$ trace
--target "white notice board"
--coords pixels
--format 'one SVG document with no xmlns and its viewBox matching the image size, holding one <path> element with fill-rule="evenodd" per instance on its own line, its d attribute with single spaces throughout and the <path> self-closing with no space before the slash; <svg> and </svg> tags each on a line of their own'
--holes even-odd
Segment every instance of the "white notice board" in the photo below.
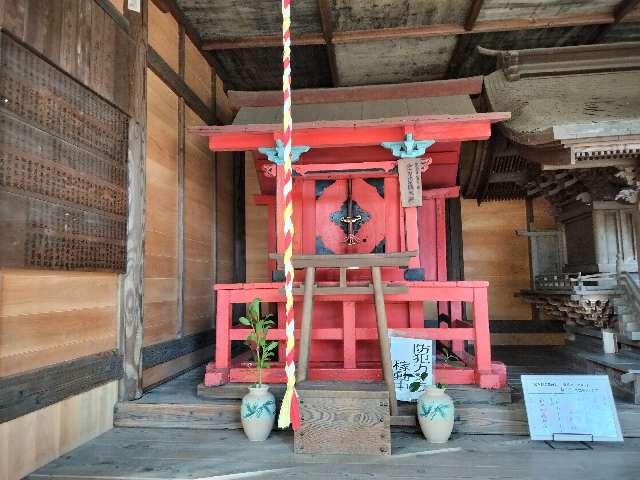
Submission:
<svg viewBox="0 0 640 480">
<path fill-rule="evenodd" d="M 604 375 L 522 375 L 521 379 L 531 439 L 536 440 L 577 441 L 623 441 L 615 405 L 608 377 Z"/>
<path fill-rule="evenodd" d="M 433 384 L 433 340 L 428 340 L 407 338 L 394 336 L 390 330 L 390 344 L 393 375 L 397 400 L 404 401 L 415 401 L 424 391 L 426 387 Z M 412 392 L 410 387 L 412 383 L 419 383 L 418 389 Z"/>
</svg>

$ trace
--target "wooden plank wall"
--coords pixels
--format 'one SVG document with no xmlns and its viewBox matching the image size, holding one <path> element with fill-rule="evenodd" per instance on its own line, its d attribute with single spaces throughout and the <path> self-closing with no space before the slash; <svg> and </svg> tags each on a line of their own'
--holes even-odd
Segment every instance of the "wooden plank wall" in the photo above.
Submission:
<svg viewBox="0 0 640 480">
<path fill-rule="evenodd" d="M 213 328 L 213 264 L 211 255 L 213 235 L 212 218 L 213 203 L 212 190 L 214 174 L 211 151 L 210 153 L 207 138 L 187 134 L 185 151 L 184 220 L 184 234 L 185 282 L 183 334 L 187 335 Z M 186 112 L 186 126 L 201 125 L 202 121 L 187 107 Z"/>
<path fill-rule="evenodd" d="M 145 372 L 143 386 L 153 385 L 180 371 L 201 363 L 212 356 L 213 347 L 200 348 L 204 340 L 193 336 L 210 330 L 213 324 L 213 297 L 210 287 L 215 278 L 216 262 L 211 261 L 218 238 L 224 245 L 231 245 L 233 230 L 226 226 L 233 213 L 228 211 L 221 236 L 214 235 L 216 165 L 207 147 L 207 139 L 184 134 L 177 127 L 206 123 L 194 114 L 160 78 L 148 71 L 149 118 L 146 246 L 144 343 L 156 348 L 165 344 L 182 355 L 164 363 L 152 363 Z M 118 348 L 118 275 L 107 273 L 0 269 L 0 377 L 23 374 L 32 370 Z M 130 39 L 123 0 L 0 0 L 0 25 L 17 38 L 24 41 L 75 78 L 129 114 L 127 76 Z M 0 424 L 0 479 L 20 478 L 40 466 L 110 428 L 119 385 L 113 381 L 101 386 Z M 190 40 L 184 39 L 184 56 L 181 66 L 180 47 L 181 29 L 169 14 L 163 14 L 151 3 L 149 11 L 149 43 L 211 111 L 219 108 L 219 118 L 232 119 L 222 84 Z M 184 316 L 178 319 L 178 280 L 184 279 Z M 178 262 L 181 237 L 184 250 L 184 274 L 180 278 Z M 180 194 L 184 201 L 184 229 L 178 229 Z M 192 336 L 184 345 L 197 345 L 190 353 L 174 341 L 188 335 Z M 179 185 L 178 151 L 183 151 L 183 183 Z M 229 191 L 225 190 L 220 202 L 225 202 Z"/>
<path fill-rule="evenodd" d="M 69 272 L 37 270 L 3 269 L 0 273 L 0 377 L 22 374 L 31 370 L 117 348 L 118 275 L 109 273 Z M 126 68 L 128 36 L 111 16 L 93 0 L 61 0 L 57 1 L 15 0 L 0 3 L 0 25 L 19 39 L 25 42 L 79 81 L 127 112 L 128 100 L 122 81 L 126 76 L 121 73 Z M 0 424 L 0 478 L 17 479 L 112 427 L 113 408 L 117 398 L 117 381 L 106 384 L 36 411 Z M 114 4 L 122 11 L 122 2 L 114 0 Z"/>
<path fill-rule="evenodd" d="M 247 233 L 246 238 L 246 272 L 247 282 L 251 283 L 256 282 L 270 282 L 271 279 L 267 271 L 268 253 L 268 207 L 263 205 L 256 205 L 254 201 L 254 195 L 261 194 L 257 173 L 252 155 L 247 153 L 245 161 L 245 229 Z"/>
<path fill-rule="evenodd" d="M 229 206 L 233 204 L 233 193 L 232 170 L 233 154 L 229 152 L 216 153 L 217 169 L 216 179 L 217 201 L 217 220 L 216 225 L 217 263 L 216 267 L 217 283 L 233 283 L 234 277 L 234 267 L 233 263 L 234 251 L 234 215 L 233 211 Z M 252 236 L 249 229 L 246 237 Z"/>
<path fill-rule="evenodd" d="M 526 204 L 524 200 L 501 202 L 487 202 L 480 205 L 474 200 L 461 200 L 464 268 L 465 280 L 486 280 L 490 282 L 489 293 L 489 316 L 492 321 L 532 321 L 531 306 L 514 295 L 520 290 L 530 288 L 530 278 L 528 244 L 527 238 L 515 235 L 517 229 L 527 230 Z M 512 333 L 492 333 L 492 344 L 557 344 L 563 341 L 562 333 L 518 333 L 516 327 Z M 548 202 L 542 199 L 534 201 L 533 209 L 536 228 L 554 228 L 555 225 Z M 468 311 L 469 319 L 472 312 Z"/>
<path fill-rule="evenodd" d="M 13 269 L 0 271 L 0 377 L 13 375 L 60 362 L 117 348 L 116 339 L 116 326 L 118 278 L 116 274 L 104 274 Z"/>
<path fill-rule="evenodd" d="M 178 159 L 178 97 L 153 72 L 147 70 L 147 90 L 148 94 L 147 113 L 147 183 L 145 241 L 144 324 L 143 342 L 145 346 L 175 338 L 177 317 L 178 257 L 178 183 L 177 179 Z M 149 32 L 155 30 L 150 23 Z"/>
<path fill-rule="evenodd" d="M 212 290 L 217 262 L 213 262 L 215 207 L 216 200 L 214 155 L 209 151 L 207 138 L 189 134 L 186 130 L 189 126 L 202 125 L 207 122 L 190 109 L 179 95 L 185 88 L 176 86 L 175 79 L 182 81 L 208 108 L 212 107 L 214 87 L 212 81 L 215 77 L 210 66 L 170 13 L 163 13 L 151 2 L 149 10 L 149 45 L 173 72 L 147 70 L 148 101 L 147 186 L 147 215 L 145 235 L 145 303 L 143 344 L 149 350 L 153 346 L 156 353 L 159 347 L 167 351 L 167 361 L 144 368 L 142 385 L 147 388 L 213 357 L 213 346 L 207 346 L 177 357 L 169 354 L 175 340 L 209 330 L 213 327 L 214 298 Z"/>
<path fill-rule="evenodd" d="M 0 424 L 0 479 L 20 479 L 40 467 L 112 428 L 114 405 L 117 400 L 117 382 L 113 381 L 102 386 L 69 398 L 57 403 L 7 422 Z"/>
</svg>

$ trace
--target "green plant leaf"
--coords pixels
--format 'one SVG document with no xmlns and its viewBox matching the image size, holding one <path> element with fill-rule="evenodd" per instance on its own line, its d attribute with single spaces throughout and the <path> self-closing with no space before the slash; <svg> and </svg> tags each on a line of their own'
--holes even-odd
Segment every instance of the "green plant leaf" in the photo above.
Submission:
<svg viewBox="0 0 640 480">
<path fill-rule="evenodd" d="M 259 319 L 260 313 L 260 298 L 256 298 L 249 304 L 248 309 L 248 314 L 251 318 L 255 319 Z"/>
<path fill-rule="evenodd" d="M 278 346 L 278 342 L 272 341 L 274 342 L 270 342 L 266 345 L 265 350 L 266 351 L 268 352 L 274 349 Z"/>
<path fill-rule="evenodd" d="M 245 317 L 240 317 L 239 320 L 239 322 L 243 325 L 250 327 L 252 326 L 251 322 Z"/>
<path fill-rule="evenodd" d="M 409 388 L 410 392 L 414 392 L 418 391 L 421 385 L 421 383 L 419 382 L 412 382 L 409 386 Z"/>
</svg>

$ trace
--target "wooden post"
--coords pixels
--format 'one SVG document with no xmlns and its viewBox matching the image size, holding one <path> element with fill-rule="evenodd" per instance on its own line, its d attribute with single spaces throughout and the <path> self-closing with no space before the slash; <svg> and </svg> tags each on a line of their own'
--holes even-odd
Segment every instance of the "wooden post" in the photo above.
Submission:
<svg viewBox="0 0 640 480">
<path fill-rule="evenodd" d="M 357 368 L 357 355 L 356 348 L 357 344 L 356 331 L 355 302 L 351 301 L 345 301 L 342 303 L 343 321 L 343 367 L 346 369 L 353 369 Z"/>
<path fill-rule="evenodd" d="M 216 326 L 216 341 L 215 364 L 217 369 L 224 369 L 229 368 L 231 353 L 231 345 L 229 336 L 231 323 L 230 310 L 230 295 L 228 290 L 218 290 L 217 295 Z"/>
<path fill-rule="evenodd" d="M 387 321 L 380 267 L 373 265 L 372 271 L 377 327 L 384 381 L 385 381 L 389 394 L 390 406 L 392 415 L 398 415 L 398 407 L 395 392 L 395 384 L 393 378 L 390 348 L 390 343 L 388 333 Z"/>
<path fill-rule="evenodd" d="M 148 15 L 147 0 L 142 0 L 141 5 L 141 14 L 126 10 L 126 16 L 129 21 L 131 41 L 129 48 L 129 109 L 131 116 L 129 124 L 128 173 L 127 265 L 126 273 L 121 276 L 120 283 L 119 316 L 120 314 L 119 347 L 123 355 L 123 376 L 119 383 L 119 399 L 124 400 L 132 400 L 142 397 L 142 366 L 144 287 L 144 239 L 145 217 L 146 175 L 146 142 L 147 130 L 146 101 L 147 29 Z"/>
<path fill-rule="evenodd" d="M 233 176 L 233 204 L 231 207 L 233 210 L 233 256 L 233 279 L 234 283 L 244 283 L 246 280 L 246 258 L 245 209 L 245 152 L 233 152 L 232 174 Z M 246 314 L 246 306 L 242 304 L 232 304 L 232 310 L 233 318 L 236 319 Z"/>
<path fill-rule="evenodd" d="M 302 318 L 300 332 L 300 339 L 297 375 L 297 381 L 301 382 L 307 379 L 309 355 L 311 341 L 312 327 L 313 303 L 313 293 L 315 281 L 315 267 L 307 267 L 305 272 L 304 295 L 303 299 Z"/>
<path fill-rule="evenodd" d="M 490 335 L 489 326 L 488 309 L 487 288 L 473 288 L 473 322 L 475 333 L 475 345 L 476 371 L 481 374 L 491 372 L 491 366 Z"/>
</svg>

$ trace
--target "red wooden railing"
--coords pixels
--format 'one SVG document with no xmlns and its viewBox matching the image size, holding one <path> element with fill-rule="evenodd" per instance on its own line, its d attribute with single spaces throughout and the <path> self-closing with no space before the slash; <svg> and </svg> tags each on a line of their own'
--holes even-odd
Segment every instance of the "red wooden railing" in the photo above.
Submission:
<svg viewBox="0 0 640 480">
<path fill-rule="evenodd" d="M 408 288 L 406 293 L 385 295 L 385 303 L 404 303 L 421 306 L 423 301 L 451 302 L 451 326 L 441 325 L 437 328 L 417 328 L 417 322 L 410 321 L 411 328 L 389 328 L 393 335 L 450 342 L 451 348 L 466 364 L 463 368 L 438 363 L 435 372 L 436 381 L 449 384 L 476 384 L 484 388 L 500 388 L 506 384 L 506 370 L 502 364 L 492 363 L 491 358 L 487 295 L 488 281 L 453 281 L 448 282 L 405 282 Z M 279 303 L 284 301 L 280 283 L 255 283 L 251 284 L 219 284 L 215 286 L 217 297 L 215 363 L 208 366 L 205 381 L 208 386 L 229 382 L 254 382 L 254 372 L 249 364 L 232 360 L 231 355 L 231 341 L 245 340 L 249 333 L 248 329 L 231 325 L 231 305 L 247 303 L 257 297 L 266 303 Z M 340 295 L 315 296 L 315 302 L 342 302 L 343 317 L 342 328 L 314 328 L 312 334 L 313 340 L 334 340 L 343 342 L 343 362 L 312 362 L 309 369 L 309 378 L 320 380 L 377 380 L 382 378 L 380 366 L 376 362 L 356 361 L 356 342 L 360 340 L 377 340 L 377 331 L 375 327 L 367 328 L 356 327 L 354 305 L 359 302 L 372 302 L 372 295 Z M 286 381 L 284 372 L 276 362 L 266 374 L 265 382 L 277 383 Z M 461 320 L 462 302 L 471 303 L 473 322 L 465 322 Z M 286 337 L 284 328 L 274 328 L 269 331 L 268 339 L 283 341 Z M 467 353 L 464 347 L 465 341 L 474 342 L 474 355 Z"/>
</svg>

